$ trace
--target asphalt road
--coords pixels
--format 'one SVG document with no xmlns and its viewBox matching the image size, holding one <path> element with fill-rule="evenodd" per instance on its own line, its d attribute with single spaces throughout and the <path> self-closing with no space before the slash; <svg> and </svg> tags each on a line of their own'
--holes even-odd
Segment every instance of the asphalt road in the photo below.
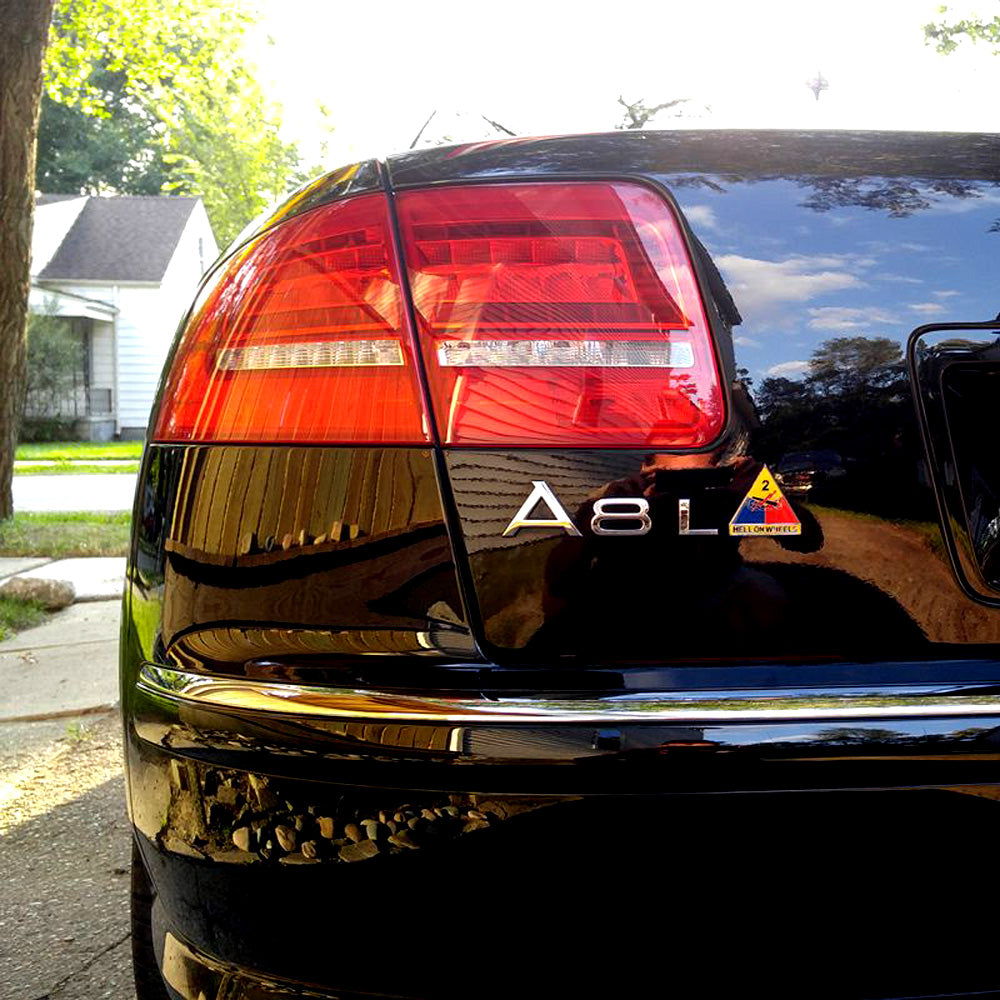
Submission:
<svg viewBox="0 0 1000 1000">
<path fill-rule="evenodd" d="M 14 510 L 21 512 L 93 511 L 109 512 L 128 511 L 132 509 L 137 477 L 133 472 L 86 475 L 36 475 L 14 476 L 13 483 Z"/>
<path fill-rule="evenodd" d="M 135 1000 L 131 974 L 128 908 L 130 845 L 121 768 L 120 722 L 117 714 L 0 725 L 0 971 L 0 1000 Z"/>
</svg>

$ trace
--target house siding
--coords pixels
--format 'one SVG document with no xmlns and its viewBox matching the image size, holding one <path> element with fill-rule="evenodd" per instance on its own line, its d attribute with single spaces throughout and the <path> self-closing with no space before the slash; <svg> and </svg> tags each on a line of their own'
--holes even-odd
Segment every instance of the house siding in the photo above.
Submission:
<svg viewBox="0 0 1000 1000">
<path fill-rule="evenodd" d="M 213 262 L 219 252 L 203 205 L 199 202 L 195 207 L 179 241 L 159 287 L 152 289 L 124 286 L 120 287 L 117 303 L 120 307 L 118 360 L 119 372 L 119 422 L 122 436 L 135 436 L 146 428 L 160 375 L 179 323 L 190 304 L 204 270 Z"/>
<path fill-rule="evenodd" d="M 145 429 L 162 366 L 170 345 L 179 312 L 176 302 L 171 303 L 159 288 L 120 286 L 117 299 L 120 310 L 118 322 L 118 423 L 122 435 L 132 435 Z"/>
</svg>

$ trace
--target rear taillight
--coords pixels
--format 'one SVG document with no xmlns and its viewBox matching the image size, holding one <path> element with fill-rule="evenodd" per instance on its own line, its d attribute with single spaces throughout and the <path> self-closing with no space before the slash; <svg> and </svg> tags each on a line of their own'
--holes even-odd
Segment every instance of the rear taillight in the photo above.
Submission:
<svg viewBox="0 0 1000 1000">
<path fill-rule="evenodd" d="M 203 293 L 182 336 L 163 391 L 153 440 L 426 444 L 429 440 L 402 299 L 385 195 L 373 194 L 338 202 L 281 225 L 241 250 Z"/>
<path fill-rule="evenodd" d="M 673 212 L 661 196 L 630 183 L 540 183 L 467 186 L 407 192 L 398 196 L 399 219 L 423 358 L 440 439 L 446 445 L 700 448 L 719 438 L 725 421 L 725 405 L 710 334 L 691 261 Z M 423 444 L 430 440 L 385 194 L 348 198 L 281 224 L 241 249 L 204 290 L 183 333 L 165 383 L 153 436 L 156 441 Z"/>
<path fill-rule="evenodd" d="M 711 338 L 690 258 L 672 211 L 662 198 L 640 185 L 625 183 L 541 183 L 463 186 L 401 193 L 397 199 L 401 231 L 430 391 L 442 442 L 453 445 L 591 446 L 689 448 L 705 446 L 721 435 L 725 406 Z"/>
</svg>

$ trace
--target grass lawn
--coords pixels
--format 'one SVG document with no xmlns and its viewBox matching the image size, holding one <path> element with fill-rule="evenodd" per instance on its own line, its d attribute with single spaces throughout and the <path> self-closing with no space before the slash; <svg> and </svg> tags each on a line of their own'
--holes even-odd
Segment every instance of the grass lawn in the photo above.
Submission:
<svg viewBox="0 0 1000 1000">
<path fill-rule="evenodd" d="M 815 505 L 810 505 L 813 512 L 831 514 L 841 517 L 867 521 L 874 523 L 891 523 L 897 527 L 911 531 L 919 535 L 930 548 L 941 558 L 947 558 L 947 553 L 938 524 L 933 522 L 902 519 L 896 519 L 888 520 L 869 513 Z"/>
<path fill-rule="evenodd" d="M 130 525 L 130 514 L 70 513 L 16 513 L 10 520 L 0 523 L 0 556 L 46 556 L 56 558 L 83 556 L 123 556 L 127 554 Z"/>
<path fill-rule="evenodd" d="M 142 453 L 143 441 L 84 442 L 69 441 L 71 442 L 38 443 L 22 444 L 16 449 L 15 460 L 71 460 L 130 459 L 139 460 Z"/>
<path fill-rule="evenodd" d="M 0 596 L 0 641 L 7 639 L 15 632 L 41 623 L 46 618 L 46 613 L 41 603 L 34 601 L 23 600 L 16 598 Z"/>
<path fill-rule="evenodd" d="M 90 464 L 74 464 L 64 461 L 51 465 L 23 465 L 15 467 L 15 475 L 19 476 L 32 475 L 49 475 L 116 474 L 137 473 L 141 463 L 137 460 L 126 464 L 117 464 L 110 466 L 98 463 Z"/>
</svg>

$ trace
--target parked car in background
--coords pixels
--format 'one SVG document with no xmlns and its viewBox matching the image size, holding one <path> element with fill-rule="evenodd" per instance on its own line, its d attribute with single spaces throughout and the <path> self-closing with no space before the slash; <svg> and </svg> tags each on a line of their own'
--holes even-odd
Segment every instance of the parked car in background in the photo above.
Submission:
<svg viewBox="0 0 1000 1000">
<path fill-rule="evenodd" d="M 814 488 L 841 478 L 847 474 L 844 461 L 838 453 L 829 449 L 820 449 L 815 451 L 793 452 L 783 456 L 775 466 L 776 477 L 785 492 L 805 496 Z"/>
<path fill-rule="evenodd" d="M 563 996 L 930 996 L 997 989 L 991 922 L 980 909 L 996 888 L 1000 583 L 980 554 L 998 478 L 982 424 L 996 375 L 999 137 L 933 134 L 675 131 L 522 139 L 422 150 L 347 166 L 303 188 L 228 251 L 206 278 L 167 363 L 140 476 L 121 643 L 129 809 L 135 832 L 133 934 L 139 998 Z M 822 480 L 851 503 L 813 503 Z"/>
</svg>

